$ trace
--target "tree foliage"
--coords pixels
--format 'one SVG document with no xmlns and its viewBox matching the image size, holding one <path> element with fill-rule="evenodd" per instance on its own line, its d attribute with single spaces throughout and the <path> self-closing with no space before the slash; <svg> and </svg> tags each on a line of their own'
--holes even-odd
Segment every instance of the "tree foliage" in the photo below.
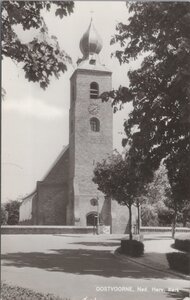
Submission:
<svg viewBox="0 0 190 300">
<path fill-rule="evenodd" d="M 1 6 L 2 8 L 2 30 L 1 34 L 2 38 L 2 56 L 8 57 L 18 63 L 23 63 L 23 68 L 25 73 L 25 77 L 30 81 L 39 82 L 41 87 L 45 89 L 48 85 L 50 81 L 50 77 L 53 75 L 58 78 L 61 72 L 65 72 L 67 69 L 67 63 L 71 61 L 70 57 L 60 47 L 56 36 L 48 36 L 48 29 L 42 16 L 42 11 L 45 10 L 50 11 L 54 6 L 55 10 L 55 15 L 62 18 L 73 12 L 74 3 L 71 1 L 13 1 L 3 1 Z M 37 29 L 40 33 L 28 43 L 22 42 L 16 32 L 17 25 L 21 25 L 23 30 Z"/>
<path fill-rule="evenodd" d="M 117 152 L 110 156 L 109 156 L 101 162 L 98 162 L 94 170 L 94 176 L 93 181 L 98 185 L 98 189 L 104 193 L 107 196 L 115 200 L 121 205 L 126 205 L 129 210 L 129 229 L 130 239 L 132 239 L 132 205 L 136 205 L 136 201 L 139 201 L 139 197 L 142 193 L 145 187 L 144 181 L 143 181 L 141 162 L 136 159 L 138 158 L 134 155 L 130 155 L 130 157 L 127 153 L 125 159 Z"/>
<path fill-rule="evenodd" d="M 154 174 L 153 181 L 147 185 L 146 191 L 144 195 L 141 195 L 144 199 L 141 210 L 142 218 L 142 225 L 147 226 L 167 226 L 171 225 L 174 212 L 173 208 L 167 206 L 167 202 L 171 202 L 171 187 L 170 187 L 166 168 L 162 162 L 159 168 Z"/>
<path fill-rule="evenodd" d="M 10 225 L 17 225 L 19 221 L 19 209 L 21 202 L 17 200 L 11 200 L 6 203 L 5 203 L 4 207 L 6 212 L 7 212 L 8 216 L 7 217 L 7 224 Z"/>
<path fill-rule="evenodd" d="M 121 64 L 131 62 L 137 59 L 143 54 L 144 58 L 140 68 L 128 71 L 129 82 L 129 86 L 120 88 L 102 95 L 102 99 L 106 101 L 110 96 L 113 100 L 113 104 L 115 111 L 124 103 L 133 101 L 133 109 L 124 125 L 126 136 L 124 144 L 128 143 L 132 149 L 138 149 L 142 156 L 145 164 L 149 164 L 150 168 L 154 171 L 158 168 L 160 163 L 163 159 L 168 171 L 168 177 L 172 192 L 172 197 L 176 212 L 181 204 L 190 199 L 190 186 L 189 182 L 190 174 L 190 2 L 172 2 L 146 3 L 142 3 L 133 3 L 127 4 L 130 12 L 130 17 L 127 24 L 119 23 L 116 29 L 116 33 L 111 42 L 118 43 L 119 47 L 115 54 Z"/>
<path fill-rule="evenodd" d="M 7 219 L 8 215 L 5 209 L 5 208 L 4 204 L 1 204 L 1 225 L 6 225 L 7 223 Z"/>
</svg>

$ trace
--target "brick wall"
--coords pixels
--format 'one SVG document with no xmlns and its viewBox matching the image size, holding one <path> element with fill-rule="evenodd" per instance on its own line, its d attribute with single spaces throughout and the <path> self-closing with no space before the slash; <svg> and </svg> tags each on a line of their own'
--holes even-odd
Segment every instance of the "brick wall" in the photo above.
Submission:
<svg viewBox="0 0 190 300">
<path fill-rule="evenodd" d="M 79 203 L 79 215 L 80 219 L 79 222 L 80 226 L 85 226 L 87 225 L 86 220 L 87 215 L 90 213 L 97 213 L 97 206 L 92 206 L 90 201 L 92 198 L 92 194 L 80 194 Z M 104 197 L 104 195 L 99 193 L 98 197 L 99 199 L 99 207 L 100 221 L 105 225 L 110 225 L 111 219 L 111 208 L 109 199 Z"/>
<path fill-rule="evenodd" d="M 58 183 L 67 182 L 68 178 L 69 160 L 69 147 L 67 146 L 62 152 L 46 176 L 43 181 L 45 183 Z"/>
<path fill-rule="evenodd" d="M 55 184 L 43 182 L 38 182 L 37 189 L 38 193 L 37 206 L 37 224 L 42 225 L 65 225 L 66 223 L 66 214 L 67 194 L 68 191 L 67 184 Z"/>
<path fill-rule="evenodd" d="M 90 99 L 90 82 L 97 82 L 99 86 L 99 93 L 106 91 L 111 89 L 111 73 L 109 72 L 86 70 L 76 70 L 71 79 L 71 86 L 74 87 L 75 93 L 75 98 L 71 97 L 70 120 L 70 129 L 72 121 L 73 131 L 70 132 L 69 160 L 70 162 L 69 166 L 71 182 L 69 190 L 70 192 L 70 209 L 68 213 L 71 221 L 71 211 L 74 210 L 72 224 L 86 226 L 86 215 L 94 209 L 90 204 L 90 199 L 97 196 L 97 186 L 92 182 L 93 172 L 96 163 L 104 158 L 112 152 L 113 126 L 113 116 L 111 104 L 110 102 L 104 103 L 99 99 Z M 100 197 L 100 209 L 104 206 L 103 215 L 105 220 L 110 219 L 110 205 L 107 205 L 104 196 Z M 91 116 L 99 119 L 100 123 L 100 132 L 91 132 L 90 121 Z M 88 109 L 90 104 L 97 104 L 99 108 L 97 115 L 91 115 Z"/>
<path fill-rule="evenodd" d="M 113 199 L 111 203 L 112 219 L 112 233 L 129 233 L 129 214 L 128 207 L 126 206 L 120 205 L 114 200 Z M 137 208 L 133 206 L 132 209 L 132 226 L 137 223 Z"/>
<path fill-rule="evenodd" d="M 18 226 L 16 225 L 10 226 L 4 225 L 6 226 L 1 226 L 1 234 L 92 234 L 93 232 L 93 227 L 89 226 L 90 227 L 85 227 L 67 226 L 34 226 L 36 225 L 30 226 L 25 226 L 27 225 Z"/>
<path fill-rule="evenodd" d="M 68 185 L 69 159 L 69 149 L 67 146 L 61 153 L 50 170 L 47 174 L 42 182 L 38 182 L 36 192 L 24 199 L 24 200 L 20 208 L 20 219 L 19 224 L 42 224 L 51 225 L 55 224 L 58 225 L 62 225 L 66 224 L 66 206 L 68 199 Z"/>
<path fill-rule="evenodd" d="M 37 187 L 37 196 L 33 205 L 33 224 L 54 225 L 66 225 L 66 207 L 68 199 L 68 175 L 69 153 L 69 149 L 70 148 L 66 147 L 59 156 L 50 170 L 42 182 L 38 182 Z"/>
</svg>

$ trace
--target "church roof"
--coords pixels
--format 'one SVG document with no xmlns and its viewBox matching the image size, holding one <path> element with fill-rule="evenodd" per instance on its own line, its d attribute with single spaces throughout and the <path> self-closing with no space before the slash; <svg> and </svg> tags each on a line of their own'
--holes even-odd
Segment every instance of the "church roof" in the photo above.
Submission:
<svg viewBox="0 0 190 300">
<path fill-rule="evenodd" d="M 60 161 L 65 154 L 68 149 L 69 149 L 69 145 L 65 146 L 67 147 L 64 147 L 58 156 L 48 170 L 41 181 L 45 181 L 50 174 L 51 172 L 54 168 Z"/>
<path fill-rule="evenodd" d="M 53 170 L 59 163 L 65 154 L 68 149 L 69 149 L 69 145 L 67 145 L 67 146 L 63 148 L 63 149 L 55 160 L 50 167 L 46 173 L 41 180 L 42 182 L 45 181 Z M 22 200 L 23 200 L 23 202 L 33 195 L 35 195 L 37 192 L 37 188 L 36 186 L 35 190 L 34 190 L 29 194 L 25 196 Z"/>
</svg>

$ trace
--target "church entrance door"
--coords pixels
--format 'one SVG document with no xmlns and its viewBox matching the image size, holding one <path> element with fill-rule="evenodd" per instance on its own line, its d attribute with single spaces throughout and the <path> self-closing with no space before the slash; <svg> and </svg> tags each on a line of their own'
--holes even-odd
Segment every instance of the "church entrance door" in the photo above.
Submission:
<svg viewBox="0 0 190 300">
<path fill-rule="evenodd" d="M 86 218 L 87 226 L 97 226 L 97 213 L 95 212 L 91 212 L 93 213 L 89 213 Z"/>
</svg>

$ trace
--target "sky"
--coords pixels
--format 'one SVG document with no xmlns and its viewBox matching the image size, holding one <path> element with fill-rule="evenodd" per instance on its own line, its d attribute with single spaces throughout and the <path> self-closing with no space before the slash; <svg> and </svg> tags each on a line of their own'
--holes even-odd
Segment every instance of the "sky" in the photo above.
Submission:
<svg viewBox="0 0 190 300">
<path fill-rule="evenodd" d="M 30 194 L 35 189 L 36 181 L 41 181 L 63 148 L 68 144 L 69 127 L 70 84 L 69 79 L 75 69 L 77 59 L 82 57 L 79 47 L 79 43 L 83 33 L 87 30 L 92 14 L 95 27 L 101 36 L 103 41 L 103 48 L 100 54 L 101 61 L 113 72 L 112 77 L 112 82 L 113 88 L 128 84 L 127 72 L 137 64 L 120 66 L 116 58 L 111 58 L 111 53 L 114 52 L 115 46 L 110 46 L 110 39 L 114 35 L 116 24 L 121 21 L 126 23 L 128 18 L 128 13 L 125 2 L 101 1 L 76 1 L 73 14 L 61 20 L 52 13 L 43 12 L 43 15 L 49 30 L 49 34 L 57 36 L 60 45 L 72 58 L 73 64 L 69 66 L 68 71 L 62 75 L 59 80 L 52 77 L 50 85 L 45 91 L 41 89 L 38 83 L 29 82 L 25 79 L 25 75 L 21 65 L 15 63 L 7 58 L 3 60 L 2 73 L 2 85 L 6 92 L 6 97 L 2 104 L 2 203 L 11 200 Z M 123 123 L 131 109 L 131 105 L 127 105 L 123 110 L 114 114 L 113 144 L 113 148 L 122 151 L 121 143 L 123 128 Z M 32 37 L 39 33 L 35 31 L 22 31 L 19 26 L 16 30 L 21 39 L 26 42 L 30 41 Z"/>
</svg>

